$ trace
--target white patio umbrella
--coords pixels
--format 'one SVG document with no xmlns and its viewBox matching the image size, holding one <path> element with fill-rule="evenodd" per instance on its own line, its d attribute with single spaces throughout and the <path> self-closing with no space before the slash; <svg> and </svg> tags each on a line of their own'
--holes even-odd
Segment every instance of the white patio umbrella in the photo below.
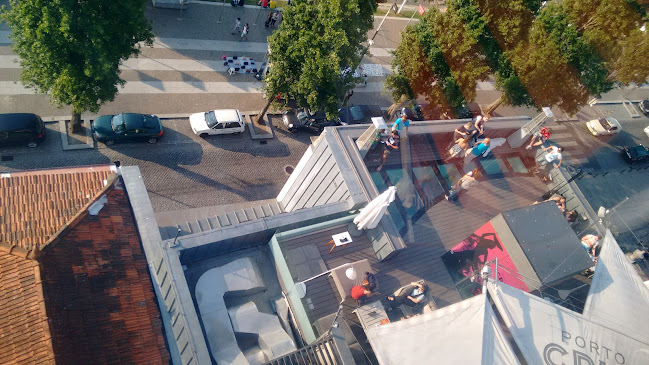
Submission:
<svg viewBox="0 0 649 365">
<path fill-rule="evenodd" d="M 353 222 L 357 225 L 358 230 L 368 229 L 372 229 L 377 227 L 386 210 L 390 203 L 394 201 L 396 193 L 396 187 L 393 186 L 368 203 L 366 207 L 362 208 L 361 212 L 355 217 Z"/>
</svg>

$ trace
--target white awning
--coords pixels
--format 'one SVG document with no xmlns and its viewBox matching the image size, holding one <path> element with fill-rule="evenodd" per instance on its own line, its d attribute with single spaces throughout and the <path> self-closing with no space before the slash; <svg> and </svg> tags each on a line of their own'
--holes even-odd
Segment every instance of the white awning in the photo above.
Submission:
<svg viewBox="0 0 649 365">
<path fill-rule="evenodd" d="M 645 285 L 633 266 L 627 259 L 615 240 L 611 232 L 607 231 L 599 257 L 595 273 L 585 305 L 583 314 L 585 318 L 626 334 L 649 344 L 649 290 Z"/>
<path fill-rule="evenodd" d="M 430 363 L 441 364 L 519 364 L 484 294 L 435 311 L 381 326 L 368 328 L 366 332 L 379 363 L 383 365 L 424 364 Z"/>
<path fill-rule="evenodd" d="M 632 337 L 625 332 L 611 329 L 585 319 L 582 315 L 499 282 L 497 289 L 490 282 L 489 291 L 499 312 L 502 316 L 526 361 L 531 364 L 638 364 L 649 364 L 649 344 Z M 646 308 L 635 315 L 647 316 Z"/>
</svg>

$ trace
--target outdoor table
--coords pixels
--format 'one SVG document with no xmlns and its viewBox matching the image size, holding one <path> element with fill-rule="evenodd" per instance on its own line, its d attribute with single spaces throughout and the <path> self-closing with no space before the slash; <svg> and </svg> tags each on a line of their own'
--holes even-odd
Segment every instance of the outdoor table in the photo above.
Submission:
<svg viewBox="0 0 649 365">
<path fill-rule="evenodd" d="M 371 327 L 375 327 L 381 325 L 381 322 L 388 318 L 387 314 L 380 300 L 376 300 L 361 306 L 354 311 L 358 317 L 361 324 L 364 329 Z"/>
<path fill-rule="evenodd" d="M 351 236 L 348 232 L 345 232 L 333 235 L 332 236 L 332 240 L 327 243 L 327 245 L 332 245 L 332 246 L 329 252 L 330 254 L 334 249 L 335 247 L 339 246 L 343 246 L 347 244 L 352 242 L 352 240 Z"/>
</svg>

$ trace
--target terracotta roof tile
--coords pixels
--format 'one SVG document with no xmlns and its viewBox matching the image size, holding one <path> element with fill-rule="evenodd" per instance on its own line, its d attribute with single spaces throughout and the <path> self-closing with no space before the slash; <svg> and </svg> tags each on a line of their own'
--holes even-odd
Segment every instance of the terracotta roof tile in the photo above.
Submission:
<svg viewBox="0 0 649 365">
<path fill-rule="evenodd" d="M 163 337 L 160 316 L 146 262 L 127 198 L 124 190 L 112 189 L 106 193 L 108 201 L 97 216 L 86 215 L 71 229 L 58 237 L 56 242 L 47 246 L 42 253 L 43 282 L 49 316 L 57 323 L 51 328 L 53 346 L 57 361 L 63 362 L 106 364 L 119 363 L 168 363 L 169 357 Z"/>
<path fill-rule="evenodd" d="M 11 173 L 4 174 L 0 181 L 0 201 L 4 202 L 0 208 L 0 242 L 28 250 L 45 243 L 56 233 L 95 196 L 95 194 L 104 188 L 104 182 L 112 172 L 109 166 L 92 166 L 94 167 L 70 169 L 70 168 Z"/>
<path fill-rule="evenodd" d="M 2 310 L 0 314 L 0 362 L 4 364 L 14 363 L 19 364 L 54 364 L 54 358 L 47 320 L 45 312 L 41 306 L 43 296 L 40 281 L 39 263 L 35 261 L 18 257 L 1 251 L 0 256 L 0 306 Z"/>
<path fill-rule="evenodd" d="M 111 364 L 115 363 L 150 364 L 169 363 L 169 356 L 162 332 L 160 316 L 143 252 L 125 191 L 113 187 L 108 166 L 68 170 L 14 173 L 0 179 L 0 198 L 3 202 L 0 212 L 0 364 L 52 364 L 56 363 Z M 97 216 L 91 216 L 83 209 L 100 194 L 106 194 L 108 201 Z M 32 251 L 36 245 L 42 246 L 43 252 Z M 104 179 L 112 184 L 104 188 Z"/>
</svg>

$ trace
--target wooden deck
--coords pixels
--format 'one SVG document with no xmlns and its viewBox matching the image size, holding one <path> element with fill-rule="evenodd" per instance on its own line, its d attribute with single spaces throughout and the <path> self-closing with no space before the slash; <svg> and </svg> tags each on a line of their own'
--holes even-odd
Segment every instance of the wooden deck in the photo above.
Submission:
<svg viewBox="0 0 649 365">
<path fill-rule="evenodd" d="M 540 197 L 548 189 L 534 176 L 518 176 L 505 178 L 487 179 L 460 195 L 458 201 L 453 203 L 443 200 L 430 207 L 423 216 L 413 222 L 414 242 L 409 242 L 408 247 L 393 258 L 382 262 L 378 261 L 365 235 L 355 237 L 353 242 L 343 247 L 336 247 L 330 255 L 327 244 L 332 235 L 348 230 L 346 224 L 292 238 L 284 241 L 283 245 L 287 251 L 300 245 L 315 244 L 328 270 L 344 264 L 367 259 L 380 284 L 380 299 L 384 301 L 386 296 L 402 286 L 414 281 L 423 279 L 427 282 L 438 305 L 442 307 L 460 301 L 461 299 L 447 270 L 441 260 L 443 254 L 474 231 L 501 212 L 527 206 Z M 326 275 L 307 282 L 307 295 L 303 300 L 306 308 L 311 308 L 310 313 L 312 323 L 321 318 L 336 312 L 342 299 L 335 288 L 333 280 Z M 345 319 L 355 321 L 355 317 L 351 312 L 356 304 L 344 302 Z"/>
</svg>

